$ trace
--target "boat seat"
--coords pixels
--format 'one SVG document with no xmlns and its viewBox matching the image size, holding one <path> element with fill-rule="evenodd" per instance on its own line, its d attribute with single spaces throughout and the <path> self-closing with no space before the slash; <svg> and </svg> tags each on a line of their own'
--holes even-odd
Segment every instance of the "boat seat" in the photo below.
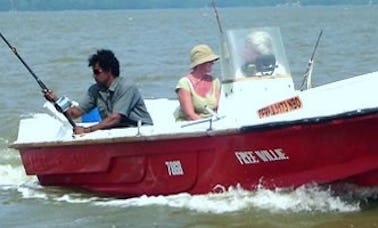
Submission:
<svg viewBox="0 0 378 228">
<path fill-rule="evenodd" d="M 161 98 L 157 99 L 145 99 L 145 103 L 147 107 L 147 109 L 153 121 L 154 126 L 163 127 L 167 127 L 175 125 L 176 121 L 174 116 L 173 114 L 176 109 L 179 105 L 179 104 L 178 100 L 172 99 Z"/>
<path fill-rule="evenodd" d="M 89 122 L 99 122 L 101 121 L 101 117 L 99 113 L 97 106 L 96 108 L 92 109 L 90 112 L 86 113 L 83 114 L 81 118 L 81 121 L 86 123 Z"/>
</svg>

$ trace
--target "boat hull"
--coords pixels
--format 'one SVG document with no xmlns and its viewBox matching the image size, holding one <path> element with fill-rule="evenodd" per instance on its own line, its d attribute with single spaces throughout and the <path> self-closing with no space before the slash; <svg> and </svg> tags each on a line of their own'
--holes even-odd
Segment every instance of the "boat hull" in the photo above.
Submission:
<svg viewBox="0 0 378 228">
<path fill-rule="evenodd" d="M 224 190 L 228 187 L 239 185 L 246 189 L 253 189 L 260 185 L 268 188 L 283 187 L 296 187 L 311 183 L 327 183 L 344 180 L 369 186 L 378 186 L 377 174 L 378 170 L 378 140 L 376 140 L 376 131 L 378 124 L 378 115 L 377 110 L 362 112 L 357 112 L 323 118 L 317 118 L 295 121 L 273 123 L 264 125 L 243 127 L 236 131 L 210 131 L 205 135 L 185 137 L 166 137 L 133 141 L 128 139 L 98 143 L 92 142 L 66 145 L 32 146 L 18 147 L 27 174 L 37 176 L 41 184 L 47 186 L 61 186 L 86 189 L 97 193 L 122 197 L 145 195 L 165 195 L 183 192 L 198 194 Z"/>
</svg>

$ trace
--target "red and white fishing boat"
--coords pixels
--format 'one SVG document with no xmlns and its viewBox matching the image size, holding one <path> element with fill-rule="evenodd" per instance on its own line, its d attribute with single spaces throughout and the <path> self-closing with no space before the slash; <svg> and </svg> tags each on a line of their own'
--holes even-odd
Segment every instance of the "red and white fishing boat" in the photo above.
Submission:
<svg viewBox="0 0 378 228">
<path fill-rule="evenodd" d="M 283 47 L 279 30 L 275 28 L 258 28 L 253 29 L 230 30 L 224 33 L 222 40 L 222 94 L 218 113 L 209 118 L 199 121 L 175 122 L 173 114 L 178 105 L 178 101 L 163 98 L 146 100 L 147 106 L 153 118 L 154 126 L 143 126 L 132 128 L 102 130 L 79 136 L 72 137 L 72 128 L 62 114 L 56 112 L 50 103 L 46 103 L 48 113 L 40 113 L 21 119 L 19 127 L 18 138 L 10 146 L 19 150 L 25 170 L 27 175 L 36 175 L 41 185 L 48 186 L 60 186 L 85 189 L 96 193 L 121 197 L 128 197 L 142 195 L 164 195 L 185 192 L 193 194 L 206 193 L 238 185 L 246 189 L 253 189 L 260 184 L 268 188 L 283 187 L 296 187 L 310 183 L 331 183 L 337 181 L 343 181 L 366 186 L 378 186 L 378 142 L 376 134 L 378 130 L 378 71 L 304 90 L 295 89 Z M 237 72 L 242 61 L 240 53 L 246 36 L 253 31 L 263 31 L 269 33 L 273 41 L 273 51 L 275 58 L 274 69 L 268 74 L 256 72 L 253 76 L 239 76 Z M 89 126 L 94 123 L 77 123 Z"/>
</svg>

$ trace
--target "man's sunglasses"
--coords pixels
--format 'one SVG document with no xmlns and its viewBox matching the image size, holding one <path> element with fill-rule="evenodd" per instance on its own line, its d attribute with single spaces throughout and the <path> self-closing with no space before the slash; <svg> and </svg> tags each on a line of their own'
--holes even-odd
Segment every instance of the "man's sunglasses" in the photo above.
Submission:
<svg viewBox="0 0 378 228">
<path fill-rule="evenodd" d="M 101 69 L 93 69 L 93 73 L 94 75 L 98 75 L 103 72 Z"/>
</svg>

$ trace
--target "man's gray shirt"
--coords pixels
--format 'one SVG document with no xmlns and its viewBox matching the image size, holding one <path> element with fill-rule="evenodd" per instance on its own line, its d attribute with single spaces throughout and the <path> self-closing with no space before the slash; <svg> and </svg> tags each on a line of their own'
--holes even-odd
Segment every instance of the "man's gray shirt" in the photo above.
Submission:
<svg viewBox="0 0 378 228">
<path fill-rule="evenodd" d="M 122 115 L 122 120 L 118 127 L 136 126 L 138 121 L 141 120 L 143 124 L 153 125 L 152 120 L 148 112 L 143 99 L 139 91 L 135 85 L 129 85 L 125 79 L 121 77 L 116 77 L 108 89 L 95 84 L 89 87 L 88 91 L 79 103 L 79 107 L 86 113 L 90 112 L 93 108 L 98 107 L 101 118 L 103 119 L 112 113 L 118 113 Z"/>
</svg>

